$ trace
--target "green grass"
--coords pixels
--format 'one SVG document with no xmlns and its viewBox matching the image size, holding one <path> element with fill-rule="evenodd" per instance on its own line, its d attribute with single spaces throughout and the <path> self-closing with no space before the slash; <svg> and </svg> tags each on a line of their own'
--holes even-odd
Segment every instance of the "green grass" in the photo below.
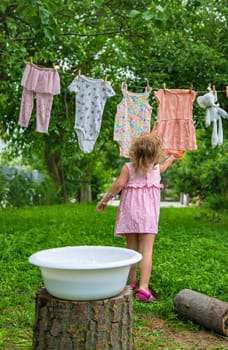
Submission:
<svg viewBox="0 0 228 350">
<path fill-rule="evenodd" d="M 43 284 L 39 269 L 28 263 L 28 256 L 39 250 L 70 245 L 98 245 L 125 246 L 125 239 L 113 237 L 114 224 L 117 208 L 108 206 L 102 214 L 95 211 L 95 205 L 65 205 L 16 209 L 8 209 L 0 212 L 0 268 L 1 272 L 0 283 L 0 348 L 6 350 L 20 349 L 30 350 L 32 342 L 32 328 L 34 319 L 35 296 L 37 291 Z M 173 299 L 178 292 L 185 288 L 192 289 L 228 302 L 228 275 L 227 271 L 228 261 L 228 214 L 215 215 L 206 209 L 192 208 L 161 208 L 159 231 L 155 241 L 153 260 L 153 271 L 151 279 L 151 284 L 157 293 L 159 299 L 156 303 L 144 304 L 134 300 L 134 330 L 136 349 L 156 349 L 156 347 L 144 347 L 142 336 L 137 337 L 138 332 L 142 335 L 145 324 L 150 317 L 151 313 L 171 322 L 172 326 L 182 330 L 197 327 L 189 322 L 180 320 L 173 310 Z M 183 346 L 169 347 L 157 331 L 150 331 L 151 341 L 164 344 L 163 349 L 187 349 Z M 220 347 L 217 349 L 228 349 L 228 343 L 226 347 Z M 146 330 L 145 337 L 148 342 L 148 335 Z"/>
</svg>

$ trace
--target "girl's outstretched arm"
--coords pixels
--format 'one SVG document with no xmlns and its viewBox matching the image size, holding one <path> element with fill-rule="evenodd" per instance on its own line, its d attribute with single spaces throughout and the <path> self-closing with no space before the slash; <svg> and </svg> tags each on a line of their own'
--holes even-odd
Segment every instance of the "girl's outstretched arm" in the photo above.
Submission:
<svg viewBox="0 0 228 350">
<path fill-rule="evenodd" d="M 171 155 L 171 156 L 167 158 L 164 162 L 165 163 L 160 164 L 160 173 L 164 173 L 172 164 L 176 159 L 177 161 L 177 158 L 175 156 Z"/>
<path fill-rule="evenodd" d="M 175 161 L 179 159 L 183 156 L 185 152 L 184 150 L 179 150 L 181 151 L 176 151 L 167 158 L 164 162 L 165 163 L 160 164 L 160 173 L 162 173 L 166 171 L 172 164 Z"/>
<path fill-rule="evenodd" d="M 96 209 L 97 211 L 101 211 L 104 210 L 105 206 L 107 205 L 108 201 L 112 199 L 112 197 L 119 193 L 126 184 L 128 180 L 129 174 L 129 173 L 128 169 L 126 165 L 124 165 L 119 176 L 110 188 L 101 201 L 97 204 Z"/>
</svg>

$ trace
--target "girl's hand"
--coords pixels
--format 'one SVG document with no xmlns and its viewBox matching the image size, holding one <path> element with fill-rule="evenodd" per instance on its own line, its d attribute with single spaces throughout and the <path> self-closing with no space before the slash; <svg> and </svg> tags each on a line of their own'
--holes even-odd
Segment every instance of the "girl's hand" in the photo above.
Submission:
<svg viewBox="0 0 228 350">
<path fill-rule="evenodd" d="M 172 151 L 169 155 L 168 153 L 168 157 L 171 156 L 172 156 L 176 159 L 178 159 L 182 157 L 184 155 L 185 151 L 184 150 L 180 150 L 178 151 Z"/>
<path fill-rule="evenodd" d="M 104 210 L 106 205 L 104 202 L 99 202 L 96 207 L 96 211 L 98 211 L 99 212 Z"/>
<path fill-rule="evenodd" d="M 179 151 L 175 154 L 174 155 L 176 159 L 177 157 L 177 159 L 182 157 L 184 155 L 185 151 L 181 150 Z"/>
</svg>

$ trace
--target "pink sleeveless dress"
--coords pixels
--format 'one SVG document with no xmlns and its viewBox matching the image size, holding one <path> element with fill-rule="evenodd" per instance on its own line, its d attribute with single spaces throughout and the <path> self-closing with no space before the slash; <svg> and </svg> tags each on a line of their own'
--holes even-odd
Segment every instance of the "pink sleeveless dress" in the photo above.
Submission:
<svg viewBox="0 0 228 350">
<path fill-rule="evenodd" d="M 166 155 L 175 154 L 179 151 L 193 150 L 197 149 L 196 139 L 196 135 L 192 116 L 193 104 L 196 94 L 195 90 L 171 89 L 161 89 L 155 93 L 155 97 L 158 103 L 158 113 L 157 120 L 152 130 L 152 135 L 158 135 L 162 142 L 162 147 Z"/>
<path fill-rule="evenodd" d="M 159 164 L 145 175 L 137 174 L 134 169 L 132 163 L 126 163 L 129 171 L 129 179 L 121 194 L 120 203 L 117 215 L 114 234 L 116 236 L 121 236 L 127 234 L 135 233 L 139 234 L 148 233 L 156 234 L 158 231 L 158 225 L 160 210 L 160 190 L 163 186 L 160 182 L 161 179 L 160 174 L 160 169 Z"/>
</svg>

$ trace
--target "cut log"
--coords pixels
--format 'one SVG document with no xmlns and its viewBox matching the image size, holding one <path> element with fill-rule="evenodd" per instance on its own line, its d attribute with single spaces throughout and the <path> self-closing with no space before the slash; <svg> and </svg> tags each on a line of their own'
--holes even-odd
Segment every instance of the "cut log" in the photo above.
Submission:
<svg viewBox="0 0 228 350">
<path fill-rule="evenodd" d="M 109 299 L 93 301 L 72 301 L 59 299 L 52 296 L 43 288 L 39 290 L 36 296 L 36 301 L 35 324 L 33 334 L 33 350 L 104 350 L 108 349 L 123 350 L 132 350 L 132 328 L 133 310 L 132 293 L 131 288 L 127 287 L 119 295 Z"/>
<path fill-rule="evenodd" d="M 198 323 L 204 327 L 212 330 L 218 333 L 223 335 L 228 336 L 228 303 L 220 300 L 192 290 L 184 289 L 178 293 L 174 299 L 174 310 L 182 317 L 189 319 L 194 322 Z"/>
</svg>

